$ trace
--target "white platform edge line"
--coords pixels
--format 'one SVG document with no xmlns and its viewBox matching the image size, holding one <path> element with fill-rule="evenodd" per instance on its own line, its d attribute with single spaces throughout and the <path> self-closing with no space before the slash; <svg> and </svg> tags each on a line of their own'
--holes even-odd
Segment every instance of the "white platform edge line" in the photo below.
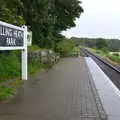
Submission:
<svg viewBox="0 0 120 120">
<path fill-rule="evenodd" d="M 104 77 L 105 75 L 107 79 L 106 80 L 113 89 L 114 91 L 117 95 L 118 96 L 120 97 L 120 90 L 116 87 L 112 81 L 102 70 L 96 63 L 92 58 L 88 57 L 85 57 L 85 60 L 87 64 L 87 65 L 89 69 L 89 60 L 90 58 L 93 62 L 94 61 L 94 63 L 98 66 L 99 70 L 103 73 Z M 89 70 L 91 74 L 92 74 L 90 69 Z M 94 80 L 93 76 L 93 74 L 92 77 Z"/>
</svg>

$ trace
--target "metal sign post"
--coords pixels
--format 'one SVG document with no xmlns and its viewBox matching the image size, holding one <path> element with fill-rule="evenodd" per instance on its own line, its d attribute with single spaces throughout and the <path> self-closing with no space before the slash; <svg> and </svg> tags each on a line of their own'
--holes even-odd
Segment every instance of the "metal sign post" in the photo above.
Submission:
<svg viewBox="0 0 120 120">
<path fill-rule="evenodd" d="M 27 80 L 27 28 L 26 26 L 20 27 L 15 26 L 4 22 L 0 21 L 0 50 L 22 50 L 22 54 L 21 56 L 22 60 L 21 61 L 22 71 L 21 76 L 22 80 Z"/>
</svg>

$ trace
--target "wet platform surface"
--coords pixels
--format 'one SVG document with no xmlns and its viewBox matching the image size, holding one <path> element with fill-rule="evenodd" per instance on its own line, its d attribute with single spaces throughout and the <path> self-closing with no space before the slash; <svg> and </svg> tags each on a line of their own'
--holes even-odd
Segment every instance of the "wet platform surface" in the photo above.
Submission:
<svg viewBox="0 0 120 120">
<path fill-rule="evenodd" d="M 103 105 L 108 117 L 108 120 L 120 120 L 120 91 L 114 83 L 110 79 L 100 68 L 94 61 L 92 58 L 86 57 L 88 58 L 85 58 L 90 71 L 91 75 L 93 79 L 98 92 Z"/>
<path fill-rule="evenodd" d="M 52 69 L 47 72 L 43 72 L 29 79 L 29 80 L 24 86 L 24 92 L 21 94 L 22 95 L 11 102 L 5 104 L 1 104 L 0 107 L 0 120 L 106 120 L 106 115 L 103 108 L 95 87 L 95 86 L 92 80 L 89 75 L 88 69 L 85 62 L 84 58 L 69 58 L 61 61 Z M 22 87 L 21 90 L 23 90 Z"/>
</svg>

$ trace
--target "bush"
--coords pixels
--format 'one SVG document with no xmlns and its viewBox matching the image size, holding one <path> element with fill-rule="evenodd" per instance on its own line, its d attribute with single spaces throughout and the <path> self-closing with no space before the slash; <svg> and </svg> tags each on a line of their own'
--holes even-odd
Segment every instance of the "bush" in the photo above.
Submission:
<svg viewBox="0 0 120 120">
<path fill-rule="evenodd" d="M 31 45 L 33 46 L 29 46 L 28 49 L 30 51 L 42 50 L 41 49 L 41 48 L 36 45 Z"/>
<path fill-rule="evenodd" d="M 73 52 L 73 57 L 77 57 L 80 53 L 80 49 L 78 47 L 74 47 Z"/>
<path fill-rule="evenodd" d="M 58 43 L 56 48 L 57 52 L 59 52 L 62 57 L 67 57 L 72 55 L 73 51 L 73 49 L 75 46 L 74 42 L 70 40 L 63 40 Z"/>
<path fill-rule="evenodd" d="M 119 57 L 120 56 L 119 53 L 115 53 L 112 55 L 117 56 Z"/>
</svg>

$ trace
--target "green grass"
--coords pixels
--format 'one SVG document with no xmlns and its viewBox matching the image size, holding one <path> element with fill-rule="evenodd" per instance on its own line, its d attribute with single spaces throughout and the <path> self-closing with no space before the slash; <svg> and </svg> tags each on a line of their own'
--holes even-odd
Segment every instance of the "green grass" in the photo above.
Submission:
<svg viewBox="0 0 120 120">
<path fill-rule="evenodd" d="M 17 77 L 17 78 L 21 76 L 21 62 L 20 58 L 21 59 L 20 53 L 19 51 L 15 52 L 17 51 L 8 52 L 4 51 L 6 52 L 1 52 L 0 55 L 0 82 L 4 82 L 4 81 L 12 79 Z M 43 65 L 41 65 L 39 61 L 31 61 L 33 62 L 29 62 L 28 65 L 28 74 L 30 75 L 36 73 L 36 72 L 41 70 L 42 67 L 43 69 Z M 34 46 L 30 48 L 34 49 L 33 48 L 35 49 L 33 50 L 37 49 L 41 49 L 39 47 L 35 46 Z"/>
<path fill-rule="evenodd" d="M 36 74 L 34 73 L 40 72 L 40 70 L 45 66 L 43 65 L 39 62 L 31 62 L 33 63 L 29 63 L 28 66 L 28 74 L 31 75 Z"/>
<path fill-rule="evenodd" d="M 15 85 L 13 86 L 20 84 L 20 80 L 16 80 L 18 79 L 15 78 L 19 78 L 20 76 L 20 53 L 18 50 L 17 52 L 15 51 L 10 52 L 6 51 L 5 52 L 1 52 L 0 55 L 0 82 L 7 82 L 9 79 L 14 81 L 9 85 L 8 86 L 4 86 L 0 87 L 0 101 L 3 101 L 9 98 L 9 96 L 13 95 L 14 94 L 16 89 L 15 88 L 17 87 L 11 88 L 11 86 Z M 12 79 L 15 79 L 15 80 Z"/>
<path fill-rule="evenodd" d="M 11 78 L 20 76 L 20 60 L 18 56 L 19 56 L 19 53 L 17 52 L 3 52 L 5 53 L 1 53 L 0 56 L 0 81 L 5 81 L 7 79 L 11 79 Z"/>
<path fill-rule="evenodd" d="M 108 52 L 107 52 L 103 50 L 90 48 L 85 48 L 87 49 L 93 53 L 102 57 L 104 57 L 108 55 Z"/>
<path fill-rule="evenodd" d="M 7 100 L 9 97 L 10 96 L 14 94 L 15 92 L 15 88 L 7 87 L 4 86 L 0 87 L 0 101 Z"/>
<path fill-rule="evenodd" d="M 31 75 L 36 74 L 34 73 L 40 72 L 40 71 L 44 66 L 38 61 L 34 61 L 34 60 L 30 62 L 28 62 L 28 74 Z M 35 45 L 30 46 L 28 47 L 28 51 L 31 51 L 44 50 L 39 47 L 40 46 Z"/>
<path fill-rule="evenodd" d="M 20 81 L 21 75 L 21 66 L 20 53 L 18 50 L 17 52 L 15 51 L 10 52 L 6 51 L 4 52 L 0 52 L 0 85 L 3 82 L 7 82 L 8 80 L 12 80 L 12 83 L 10 84 L 6 87 L 0 87 L 0 101 L 2 101 L 8 99 L 8 97 L 12 95 L 15 91 L 16 87 L 17 86 L 23 83 L 21 79 Z M 39 61 L 31 61 L 33 62 L 29 62 L 28 67 L 28 74 L 31 75 L 36 74 L 34 73 L 40 72 L 40 71 L 44 66 L 42 64 L 41 65 Z M 13 86 L 13 88 L 10 87 Z"/>
<path fill-rule="evenodd" d="M 0 52 L 0 84 L 9 81 L 7 80 L 12 80 L 12 83 L 11 83 L 5 87 L 0 87 L 0 101 L 2 101 L 8 99 L 9 97 L 10 96 L 14 94 L 17 87 L 18 86 L 21 84 L 23 84 L 23 82 L 24 81 L 20 80 L 21 76 L 21 58 L 20 51 L 7 51 L 3 52 Z M 38 59 L 38 61 L 34 60 L 28 62 L 28 75 L 32 75 L 41 71 L 42 68 L 50 68 L 54 65 L 50 64 L 46 63 L 47 64 L 42 65 Z M 31 46 L 30 48 L 29 46 L 29 50 L 33 51 L 40 50 L 42 50 L 37 46 Z M 14 88 L 11 88 L 12 87 Z"/>
<path fill-rule="evenodd" d="M 5 72 L 2 77 L 3 78 L 1 82 L 4 82 L 8 80 L 6 79 L 11 77 L 12 79 L 12 83 L 5 87 L 0 87 L 0 101 L 2 101 L 7 100 L 10 96 L 14 94 L 16 90 L 16 87 L 20 85 L 21 84 L 23 84 L 23 81 L 18 78 L 13 78 L 19 75 L 18 74 L 14 75 L 13 74 L 12 75 L 13 71 L 9 71 L 5 70 Z M 28 68 L 28 74 L 31 75 L 36 74 L 34 73 L 40 72 L 40 71 L 43 67 L 43 65 L 40 65 L 42 64 L 35 62 L 37 63 L 29 63 Z M 16 65 L 16 69 L 14 68 L 16 70 L 17 70 L 17 66 Z M 18 71 L 14 71 L 17 73 L 18 73 Z M 7 75 L 8 76 L 5 75 L 6 73 Z M 12 85 L 13 88 L 11 88 Z M 10 70 L 10 67 L 9 68 Z"/>
<path fill-rule="evenodd" d="M 120 56 L 112 55 L 108 55 L 108 58 L 113 61 L 119 64 L 120 64 Z"/>
<path fill-rule="evenodd" d="M 90 48 L 86 48 L 86 49 L 99 56 L 103 58 L 104 60 L 106 57 L 114 63 L 112 64 L 120 64 L 120 56 L 118 55 L 109 55 L 109 52 L 103 50 Z"/>
</svg>

